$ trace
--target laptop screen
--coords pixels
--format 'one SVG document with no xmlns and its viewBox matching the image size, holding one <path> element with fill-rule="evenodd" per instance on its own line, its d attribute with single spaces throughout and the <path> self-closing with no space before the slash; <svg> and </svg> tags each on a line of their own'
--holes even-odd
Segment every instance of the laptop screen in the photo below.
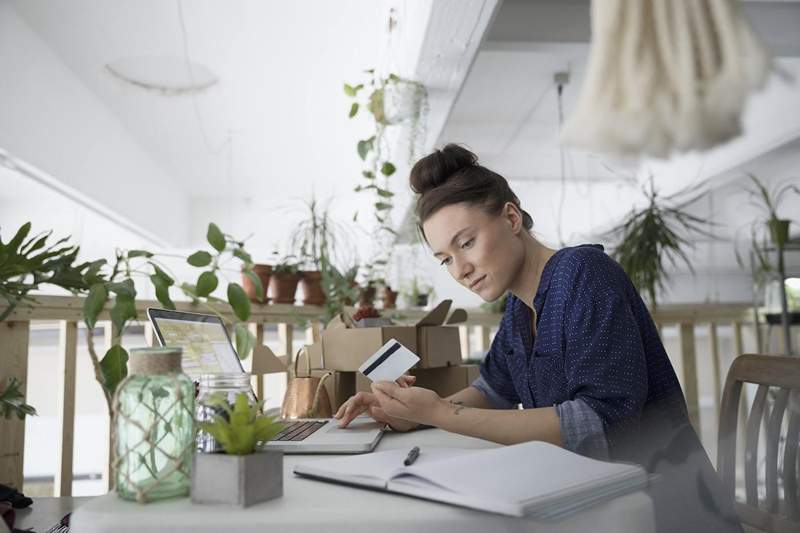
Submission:
<svg viewBox="0 0 800 533">
<path fill-rule="evenodd" d="M 168 347 L 181 347 L 183 351 L 182 364 L 184 373 L 196 382 L 202 374 L 234 373 L 244 372 L 239 359 L 231 344 L 227 333 L 220 318 L 216 316 L 148 308 L 148 314 L 161 344 Z"/>
</svg>

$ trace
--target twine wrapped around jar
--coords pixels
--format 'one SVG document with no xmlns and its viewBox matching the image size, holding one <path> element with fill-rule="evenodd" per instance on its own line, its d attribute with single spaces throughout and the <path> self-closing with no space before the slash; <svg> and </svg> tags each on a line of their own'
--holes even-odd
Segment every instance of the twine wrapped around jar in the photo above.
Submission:
<svg viewBox="0 0 800 533">
<path fill-rule="evenodd" d="M 194 385 L 181 371 L 181 348 L 147 348 L 131 350 L 130 373 L 119 385 L 113 401 L 115 444 L 114 474 L 118 493 L 121 497 L 142 503 L 171 497 L 188 495 L 190 486 L 192 455 L 194 451 Z"/>
</svg>

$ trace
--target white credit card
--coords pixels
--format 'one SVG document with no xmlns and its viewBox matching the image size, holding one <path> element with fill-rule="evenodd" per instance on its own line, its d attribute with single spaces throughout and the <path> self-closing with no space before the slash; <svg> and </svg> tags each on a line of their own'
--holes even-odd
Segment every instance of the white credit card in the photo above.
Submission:
<svg viewBox="0 0 800 533">
<path fill-rule="evenodd" d="M 419 361 L 419 357 L 396 340 L 390 339 L 386 344 L 364 362 L 359 369 L 360 372 L 374 382 L 383 381 L 395 381 Z"/>
</svg>

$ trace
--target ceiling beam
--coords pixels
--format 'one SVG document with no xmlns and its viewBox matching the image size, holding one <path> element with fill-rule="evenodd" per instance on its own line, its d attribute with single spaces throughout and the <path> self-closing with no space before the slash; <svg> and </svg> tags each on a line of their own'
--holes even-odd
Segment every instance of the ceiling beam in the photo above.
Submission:
<svg viewBox="0 0 800 533">
<path fill-rule="evenodd" d="M 589 43 L 591 35 L 590 1 L 586 0 L 565 1 L 561 0 L 505 0 L 487 37 L 487 42 Z M 747 1 L 739 4 L 755 30 L 775 57 L 800 57 L 800 2 L 774 1 Z"/>
<path fill-rule="evenodd" d="M 428 138 L 426 150 L 430 150 L 437 143 L 474 61 L 478 51 L 498 11 L 503 0 L 438 0 L 432 3 L 431 12 L 415 73 L 415 79 L 427 86 L 430 110 L 428 116 Z"/>
</svg>

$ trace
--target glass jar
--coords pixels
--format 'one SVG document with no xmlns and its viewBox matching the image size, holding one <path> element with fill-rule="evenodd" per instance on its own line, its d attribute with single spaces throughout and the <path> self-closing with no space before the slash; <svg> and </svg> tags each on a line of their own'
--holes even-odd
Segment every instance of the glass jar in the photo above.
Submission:
<svg viewBox="0 0 800 533">
<path fill-rule="evenodd" d="M 197 400 L 196 418 L 198 422 L 211 422 L 215 414 L 227 418 L 227 412 L 217 403 L 223 400 L 232 406 L 237 395 L 241 393 L 246 393 L 250 404 L 255 404 L 256 400 L 250 384 L 250 373 L 232 373 L 206 374 L 200 376 Z M 198 429 L 196 441 L 196 448 L 198 452 L 211 453 L 222 451 L 222 447 L 211 434 Z"/>
<path fill-rule="evenodd" d="M 121 498 L 144 503 L 173 497 L 188 496 L 190 487 L 192 458 L 194 451 L 194 387 L 192 381 L 182 372 L 181 363 L 182 350 L 178 348 L 142 348 L 131 350 L 129 361 L 129 375 L 118 386 L 113 405 L 114 417 L 113 423 L 115 442 L 115 468 L 116 490 Z"/>
</svg>

